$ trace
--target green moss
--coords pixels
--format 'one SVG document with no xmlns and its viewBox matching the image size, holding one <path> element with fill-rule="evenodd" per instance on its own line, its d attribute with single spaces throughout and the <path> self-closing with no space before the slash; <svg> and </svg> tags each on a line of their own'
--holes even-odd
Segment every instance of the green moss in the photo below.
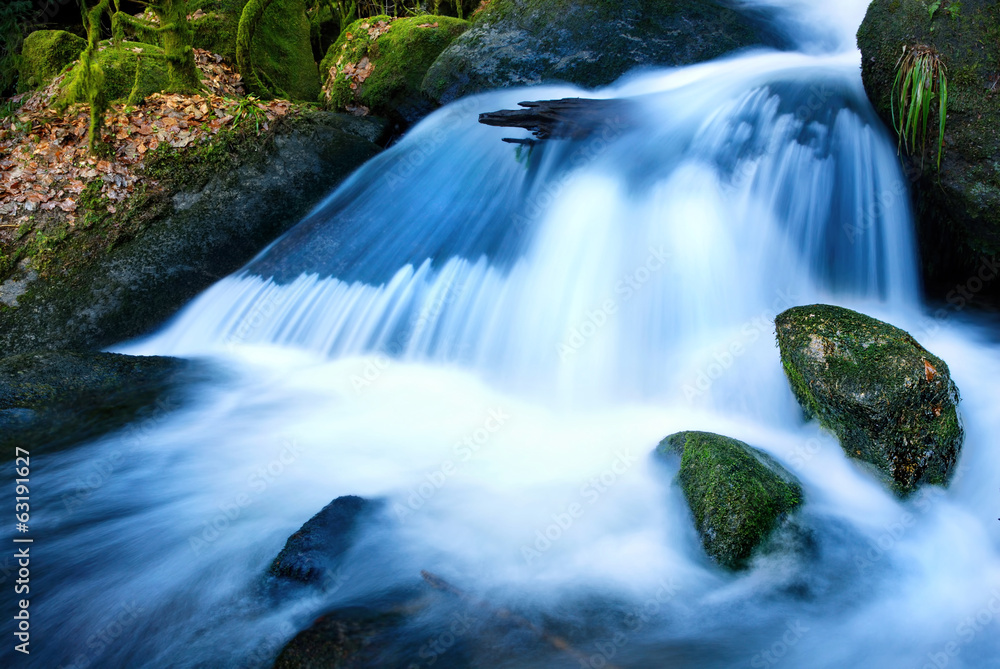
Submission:
<svg viewBox="0 0 1000 669">
<path fill-rule="evenodd" d="M 391 115 L 401 107 L 416 104 L 423 99 L 420 88 L 428 69 L 451 42 L 468 28 L 469 22 L 450 17 L 422 15 L 393 21 L 389 16 L 379 16 L 353 23 L 330 48 L 320 67 L 327 81 L 324 88 L 325 102 L 333 109 L 345 109 L 350 105 L 361 103 L 377 114 Z M 344 75 L 344 69 L 348 64 L 356 65 L 367 57 L 373 65 L 373 71 L 363 82 L 351 88 L 352 80 Z M 379 21 L 391 22 L 389 29 L 373 40 L 366 27 Z"/>
<path fill-rule="evenodd" d="M 109 42 L 104 42 L 98 52 L 96 59 L 104 74 L 105 94 L 109 102 L 130 100 L 134 103 L 140 101 L 150 94 L 168 89 L 170 83 L 162 49 L 151 45 L 133 42 L 124 42 L 119 49 L 112 47 Z M 69 104 L 85 101 L 73 94 L 72 86 L 68 84 L 63 102 Z M 77 65 L 71 72 L 66 82 L 71 82 L 81 65 Z"/>
<path fill-rule="evenodd" d="M 755 550 L 765 542 L 779 524 L 781 519 L 802 503 L 802 490 L 797 480 L 769 455 L 740 441 L 715 434 L 700 432 L 683 432 L 666 437 L 657 449 L 657 455 L 662 458 L 681 455 L 679 482 L 692 513 L 706 552 L 722 565 L 733 570 L 745 568 Z"/>
<path fill-rule="evenodd" d="M 899 495 L 907 495 L 922 483 L 943 484 L 950 477 L 964 437 L 957 416 L 958 393 L 945 362 L 927 351 L 905 331 L 857 312 L 829 305 L 813 305 L 788 310 L 775 319 L 782 363 L 796 397 L 808 414 L 817 418 L 822 426 L 837 435 L 846 454 L 872 466 Z"/>
<path fill-rule="evenodd" d="M 280 95 L 294 100 L 317 101 L 321 85 L 318 68 L 313 56 L 310 39 L 311 29 L 306 13 L 304 0 L 274 0 L 258 17 L 254 16 L 262 7 L 257 0 L 247 3 L 241 22 L 249 21 L 252 25 L 240 29 L 248 31 L 248 43 L 241 68 L 253 67 L 254 73 L 243 72 L 243 77 L 253 92 L 262 95 Z M 240 51 L 238 30 L 237 53 L 238 58 Z"/>
<path fill-rule="evenodd" d="M 80 54 L 86 47 L 86 40 L 67 32 L 59 30 L 41 30 L 29 34 L 22 45 L 22 56 L 20 60 L 19 87 L 23 90 L 40 87 L 60 73 L 68 65 L 79 58 Z"/>
</svg>

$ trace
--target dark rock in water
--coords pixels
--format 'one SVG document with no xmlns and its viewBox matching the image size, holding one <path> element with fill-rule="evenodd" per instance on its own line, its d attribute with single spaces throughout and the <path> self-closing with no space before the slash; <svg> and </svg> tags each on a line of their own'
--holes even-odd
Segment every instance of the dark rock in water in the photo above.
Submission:
<svg viewBox="0 0 1000 669">
<path fill-rule="evenodd" d="M 385 122 L 322 112 L 312 112 L 277 123 L 274 136 L 255 138 L 236 147 L 216 146 L 205 153 L 213 158 L 203 175 L 195 165 L 181 162 L 174 170 L 160 164 L 170 178 L 185 179 L 187 173 L 198 173 L 197 179 L 175 191 L 139 201 L 127 215 L 142 221 L 131 238 L 121 239 L 109 248 L 78 248 L 79 265 L 68 271 L 52 272 L 30 283 L 25 291 L 18 291 L 16 306 L 0 308 L 0 350 L 10 354 L 41 350 L 97 350 L 129 338 L 149 333 L 211 284 L 243 266 L 276 237 L 298 222 L 344 178 L 381 150 L 373 141 L 382 138 Z M 171 154 L 170 160 L 183 161 L 183 154 Z M 64 244 L 73 248 L 75 235 Z"/>
<path fill-rule="evenodd" d="M 0 359 L 0 446 L 31 447 L 32 452 L 63 447 L 93 438 L 127 425 L 150 411 L 163 415 L 178 406 L 180 387 L 201 377 L 203 371 L 199 365 L 186 360 L 164 357 L 141 357 L 104 353 L 57 352 L 35 352 Z M 13 449 L 4 449 L 4 457 L 13 457 Z"/>
<path fill-rule="evenodd" d="M 862 55 L 862 80 L 872 104 L 890 130 L 894 127 L 893 116 L 901 107 L 892 94 L 903 47 L 926 46 L 936 51 L 947 70 L 947 108 L 943 160 L 937 169 L 939 98 L 932 99 L 926 146 L 911 147 L 906 166 L 916 199 L 919 237 L 925 281 L 931 292 L 962 308 L 974 297 L 1000 299 L 1000 168 L 1000 49 L 997 45 L 1000 32 L 1000 5 L 994 0 L 968 0 L 940 3 L 931 16 L 928 3 L 874 0 L 857 35 Z M 880 207 L 904 206 L 908 201 L 908 193 L 889 194 Z M 861 220 L 858 234 L 867 234 Z"/>
<path fill-rule="evenodd" d="M 401 613 L 380 611 L 364 607 L 352 607 L 331 612 L 317 619 L 311 627 L 301 632 L 287 644 L 275 662 L 274 669 L 374 669 L 378 667 L 406 667 L 411 665 L 395 656 L 391 650 L 397 631 L 405 622 L 405 618 Z"/>
<path fill-rule="evenodd" d="M 777 316 L 776 327 L 782 363 L 798 401 L 809 416 L 817 418 L 823 426 L 837 435 L 846 454 L 872 466 L 896 493 L 904 497 L 922 484 L 946 485 L 952 475 L 964 437 L 957 410 L 960 395 L 944 361 L 925 350 L 909 333 L 874 318 L 840 307 L 817 305 L 793 308 Z"/>
<path fill-rule="evenodd" d="M 302 528 L 288 539 L 285 546 L 271 564 L 269 574 L 305 583 L 322 582 L 333 571 L 337 560 L 352 546 L 358 526 L 382 507 L 381 502 L 366 500 L 356 496 L 345 496 L 336 499 L 305 523 Z"/>
<path fill-rule="evenodd" d="M 624 100 L 600 100 L 572 98 L 568 99 L 518 103 L 525 109 L 513 110 L 502 110 L 495 112 L 480 114 L 479 122 L 490 126 L 528 129 L 538 140 L 555 139 L 584 139 L 603 127 L 611 125 L 619 127 L 625 124 L 631 105 Z M 532 143 L 528 140 L 503 139 L 512 143 Z"/>
<path fill-rule="evenodd" d="M 783 518 L 802 503 L 802 489 L 797 479 L 769 455 L 740 441 L 715 434 L 700 432 L 682 432 L 670 436 L 663 440 L 655 452 L 661 458 L 681 457 L 679 480 L 706 552 L 722 566 L 734 570 L 745 569 L 752 555 L 779 527 Z"/>
<path fill-rule="evenodd" d="M 708 0 L 674 0 L 670 2 L 648 2 L 637 0 L 582 0 L 575 2 L 554 2 L 550 0 L 493 0 L 474 20 L 473 26 L 444 50 L 427 72 L 421 89 L 433 99 L 445 104 L 465 95 L 498 88 L 562 81 L 592 88 L 609 84 L 630 70 L 642 66 L 676 66 L 705 61 L 747 46 L 776 43 L 774 38 L 763 31 L 754 19 L 721 3 Z"/>
</svg>

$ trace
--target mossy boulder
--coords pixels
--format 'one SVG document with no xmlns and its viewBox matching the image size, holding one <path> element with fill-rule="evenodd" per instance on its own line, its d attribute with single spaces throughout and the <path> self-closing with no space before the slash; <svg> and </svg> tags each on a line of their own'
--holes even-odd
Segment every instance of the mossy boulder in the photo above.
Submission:
<svg viewBox="0 0 1000 669">
<path fill-rule="evenodd" d="M 311 36 L 312 27 L 307 17 L 305 0 L 273 0 L 264 11 L 255 33 L 252 45 L 252 59 L 256 70 L 274 91 L 292 100 L 316 101 L 321 85 L 318 67 L 312 51 Z M 249 0 L 210 0 L 201 4 L 200 8 L 203 14 L 190 21 L 193 37 L 193 46 L 220 55 L 232 64 L 236 64 L 236 41 L 240 19 Z M 161 42 L 158 33 L 128 28 L 129 38 L 159 46 Z M 249 79 L 244 72 L 244 80 Z"/>
<path fill-rule="evenodd" d="M 892 130 L 892 95 L 897 66 L 904 46 L 926 45 L 935 48 L 947 69 L 948 98 L 944 152 L 941 167 L 937 170 L 937 111 L 932 116 L 926 154 L 907 157 L 907 167 L 915 191 L 923 265 L 928 287 L 940 296 L 979 273 L 983 255 L 1000 255 L 1000 46 L 1000 5 L 994 0 L 943 1 L 932 18 L 926 2 L 914 0 L 874 0 L 857 35 L 862 55 L 862 79 L 871 102 L 888 127 Z M 1000 295 L 1000 282 L 994 280 L 983 294 Z"/>
<path fill-rule="evenodd" d="M 414 17 L 394 20 L 387 15 L 361 20 L 350 25 L 330 48 L 320 66 L 325 78 L 322 97 L 325 104 L 336 110 L 358 110 L 397 118 L 411 124 L 431 111 L 436 104 L 419 90 L 427 71 L 442 52 L 470 26 L 468 22 L 450 17 L 422 15 Z"/>
<path fill-rule="evenodd" d="M 591 88 L 609 84 L 631 69 L 642 66 L 675 66 L 705 61 L 748 46 L 775 43 L 775 39 L 765 33 L 754 20 L 720 2 L 709 0 L 674 0 L 654 2 L 647 0 L 494 0 L 475 17 L 473 27 L 447 48 L 429 70 L 421 87 L 428 96 L 444 104 L 465 95 L 498 88 L 561 81 Z"/>
<path fill-rule="evenodd" d="M 112 215 L 100 195 L 100 179 L 93 180 L 92 198 L 81 198 L 78 224 L 46 259 L 49 268 L 17 294 L 16 306 L 0 305 L 0 350 L 10 354 L 40 350 L 97 350 L 151 332 L 212 283 L 243 266 L 276 237 L 294 225 L 351 172 L 378 153 L 386 122 L 326 112 L 303 112 L 278 121 L 265 134 L 221 132 L 208 144 L 174 150 L 164 144 L 146 156 L 142 174 L 146 187 Z"/>
<path fill-rule="evenodd" d="M 355 496 L 344 496 L 334 500 L 308 521 L 292 536 L 270 566 L 269 571 L 271 575 L 305 583 L 324 583 L 336 570 L 337 560 L 352 546 L 357 530 L 362 523 L 381 507 L 380 503 L 371 501 Z"/>
<path fill-rule="evenodd" d="M 706 432 L 682 432 L 666 437 L 655 451 L 659 458 L 681 457 L 678 478 L 706 552 L 721 565 L 732 570 L 745 569 L 755 551 L 763 545 L 786 517 L 802 503 L 802 489 L 797 479 L 769 455 L 738 440 Z"/>
<path fill-rule="evenodd" d="M 871 317 L 836 306 L 814 305 L 789 309 L 775 318 L 782 363 L 796 398 L 810 417 L 815 417 L 827 429 L 837 435 L 846 454 L 869 465 L 899 496 L 906 496 L 922 484 L 947 485 L 960 453 L 964 435 L 958 415 L 959 392 L 944 361 L 924 349 L 909 333 Z"/>
<path fill-rule="evenodd" d="M 163 50 L 156 46 L 137 42 L 124 42 L 116 48 L 109 41 L 101 44 L 97 57 L 97 62 L 103 71 L 105 92 L 108 102 L 119 102 L 129 100 L 133 103 L 138 103 L 147 96 L 167 89 L 169 85 L 169 77 L 166 62 L 163 57 Z M 73 95 L 72 80 L 79 72 L 83 65 L 77 64 L 66 77 L 64 89 L 68 92 L 63 101 L 66 103 L 87 102 Z"/>
<path fill-rule="evenodd" d="M 34 453 L 81 442 L 127 425 L 149 409 L 164 413 L 176 405 L 180 387 L 198 377 L 196 363 L 165 357 L 140 357 L 103 353 L 53 351 L 28 353 L 0 359 L 0 441 L 5 459 L 13 455 L 13 445 L 28 448 Z"/>
<path fill-rule="evenodd" d="M 58 30 L 40 30 L 31 33 L 25 39 L 22 46 L 22 56 L 19 62 L 19 87 L 22 91 L 43 86 L 47 82 L 62 72 L 64 68 L 79 58 L 80 54 L 86 47 L 86 40 L 66 31 Z"/>
</svg>

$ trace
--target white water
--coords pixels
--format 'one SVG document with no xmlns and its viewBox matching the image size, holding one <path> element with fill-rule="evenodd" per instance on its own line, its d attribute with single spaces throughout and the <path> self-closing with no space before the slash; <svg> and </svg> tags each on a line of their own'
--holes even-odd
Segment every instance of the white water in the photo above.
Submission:
<svg viewBox="0 0 1000 669">
<path fill-rule="evenodd" d="M 955 643 L 947 667 L 999 667 L 1000 547 L 996 408 L 1000 350 L 988 330 L 953 311 L 934 321 L 922 315 L 907 197 L 892 143 L 871 114 L 858 77 L 856 51 L 837 55 L 755 54 L 681 70 L 649 73 L 596 93 L 550 88 L 489 94 L 441 110 L 361 171 L 242 273 L 215 284 L 155 337 L 121 347 L 125 352 L 202 356 L 221 371 L 215 382 L 193 388 L 195 403 L 175 413 L 154 413 L 144 426 L 36 463 L 50 554 L 38 611 L 39 638 L 51 639 L 31 666 L 186 666 L 267 666 L 287 639 L 325 610 L 417 582 L 426 568 L 481 597 L 524 613 L 597 626 L 577 643 L 597 667 L 616 631 L 625 630 L 612 662 L 628 667 L 924 667 Z M 818 301 L 845 304 L 902 325 L 949 364 L 962 393 L 967 438 L 955 484 L 900 503 L 846 459 L 836 441 L 802 420 L 779 366 L 770 318 L 787 307 Z M 815 534 L 813 550 L 764 558 L 748 574 L 726 575 L 705 559 L 682 499 L 648 455 L 663 436 L 691 428 L 735 436 L 772 453 L 803 480 L 807 501 L 802 520 Z M 347 494 L 388 498 L 391 511 L 366 535 L 327 594 L 278 604 L 261 598 L 255 585 L 289 534 L 334 497 Z M 499 140 L 520 133 L 479 126 L 476 115 L 531 100 L 574 95 L 628 99 L 635 111 L 627 125 L 602 128 L 591 142 L 552 144 L 527 156 Z M 480 666 L 580 666 L 538 642 L 515 636 Z M 449 621 L 432 619 L 412 634 L 417 646 L 439 637 Z M 620 623 L 638 605 L 650 613 L 640 630 Z M 564 515 L 572 503 L 584 510 L 567 526 Z M 846 44 L 836 23 L 826 42 Z M 436 666 L 460 666 L 446 653 Z M 791 18 L 817 25 L 804 10 Z"/>
</svg>

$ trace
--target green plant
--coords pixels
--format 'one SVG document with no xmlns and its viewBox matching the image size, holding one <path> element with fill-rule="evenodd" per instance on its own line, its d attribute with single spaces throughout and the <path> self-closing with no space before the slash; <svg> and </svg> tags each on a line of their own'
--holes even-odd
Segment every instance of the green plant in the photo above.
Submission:
<svg viewBox="0 0 1000 669">
<path fill-rule="evenodd" d="M 949 14 L 954 19 L 960 15 L 962 3 L 960 1 L 952 2 L 948 2 L 946 7 L 941 7 L 944 3 L 943 0 L 933 0 L 928 6 L 928 11 L 930 19 L 933 20 L 938 11 L 942 10 Z"/>
<path fill-rule="evenodd" d="M 932 47 L 923 44 L 910 47 L 904 46 L 903 53 L 896 66 L 897 71 L 891 95 L 892 115 L 894 127 L 899 137 L 899 149 L 912 153 L 918 144 L 926 151 L 928 126 L 935 98 L 938 103 L 938 150 L 937 165 L 939 169 L 943 152 L 948 100 L 946 69 L 939 53 Z"/>
<path fill-rule="evenodd" d="M 255 134 L 259 135 L 262 127 L 267 121 L 267 115 L 259 105 L 260 99 L 250 94 L 239 102 L 233 116 L 232 124 L 234 129 L 241 129 L 245 126 L 253 125 L 255 129 Z"/>
</svg>

